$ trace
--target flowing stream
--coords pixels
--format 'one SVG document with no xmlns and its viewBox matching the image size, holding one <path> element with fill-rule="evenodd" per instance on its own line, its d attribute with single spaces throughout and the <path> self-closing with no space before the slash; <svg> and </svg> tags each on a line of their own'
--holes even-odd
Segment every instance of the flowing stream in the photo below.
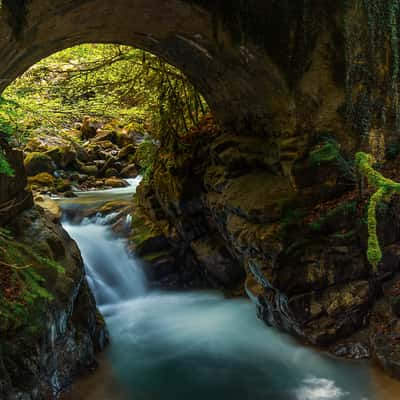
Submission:
<svg viewBox="0 0 400 400">
<path fill-rule="evenodd" d="M 85 263 L 87 278 L 106 321 L 111 335 L 111 344 L 101 357 L 98 370 L 82 378 L 64 398 L 74 400 L 232 400 L 393 400 L 399 398 L 400 384 L 386 377 L 366 362 L 349 362 L 336 359 L 300 345 L 287 336 L 267 326 L 257 319 L 254 305 L 246 299 L 226 300 L 219 292 L 199 291 L 175 293 L 149 291 L 139 262 L 127 253 L 124 241 L 113 236 L 104 218 L 97 217 L 77 225 L 65 220 L 64 227 L 79 245 Z M 131 181 L 130 188 L 82 193 L 76 198 L 61 201 L 63 209 L 90 207 L 107 201 L 132 197 L 139 179 Z"/>
</svg>

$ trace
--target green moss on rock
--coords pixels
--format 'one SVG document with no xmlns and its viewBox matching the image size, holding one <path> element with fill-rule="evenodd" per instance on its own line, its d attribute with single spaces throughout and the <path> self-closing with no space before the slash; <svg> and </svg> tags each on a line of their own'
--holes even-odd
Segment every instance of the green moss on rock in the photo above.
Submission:
<svg viewBox="0 0 400 400">
<path fill-rule="evenodd" d="M 31 186 L 33 185 L 40 186 L 53 187 L 55 183 L 55 178 L 50 174 L 46 172 L 43 172 L 28 178 L 28 182 Z"/>
<path fill-rule="evenodd" d="M 368 207 L 368 245 L 367 256 L 370 263 L 376 271 L 378 265 L 382 258 L 382 252 L 379 243 L 379 239 L 377 233 L 377 228 L 376 211 L 379 204 L 383 201 L 389 201 L 394 193 L 400 193 L 400 184 L 390 179 L 386 178 L 373 168 L 374 161 L 375 161 L 373 156 L 359 151 L 356 155 L 356 164 L 362 176 L 366 177 L 368 182 L 376 191 L 371 197 Z"/>
<path fill-rule="evenodd" d="M 26 155 L 24 160 L 24 164 L 26 172 L 28 176 L 34 176 L 38 174 L 43 172 L 52 173 L 54 170 L 54 165 L 52 160 L 49 156 L 44 153 L 38 152 L 33 152 Z"/>
</svg>

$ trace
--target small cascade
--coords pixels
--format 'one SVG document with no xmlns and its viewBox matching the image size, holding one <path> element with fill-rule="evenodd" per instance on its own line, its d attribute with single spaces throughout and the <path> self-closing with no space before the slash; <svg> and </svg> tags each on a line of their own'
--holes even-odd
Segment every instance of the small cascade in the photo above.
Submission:
<svg viewBox="0 0 400 400">
<path fill-rule="evenodd" d="M 108 226 L 116 214 L 112 213 L 105 216 L 98 214 L 90 218 L 84 218 L 79 225 L 73 224 L 67 220 L 62 224 L 70 235 L 79 245 L 84 262 L 88 281 L 99 306 L 114 304 L 143 295 L 146 291 L 146 287 L 144 275 L 138 261 L 126 250 L 126 241 L 114 236 Z M 78 195 L 77 201 L 88 196 L 99 198 L 106 200 L 110 195 L 118 197 L 122 195 L 130 197 L 135 191 L 142 178 L 138 178 L 126 180 L 130 184 L 126 188 L 83 193 Z"/>
<path fill-rule="evenodd" d="M 146 287 L 143 273 L 137 262 L 126 250 L 126 242 L 113 236 L 103 218 L 96 218 L 92 220 L 87 220 L 80 225 L 73 225 L 68 223 L 64 223 L 64 227 L 74 240 L 79 244 L 84 262 L 88 281 L 99 305 L 100 306 L 112 304 L 143 295 L 146 291 Z"/>
</svg>

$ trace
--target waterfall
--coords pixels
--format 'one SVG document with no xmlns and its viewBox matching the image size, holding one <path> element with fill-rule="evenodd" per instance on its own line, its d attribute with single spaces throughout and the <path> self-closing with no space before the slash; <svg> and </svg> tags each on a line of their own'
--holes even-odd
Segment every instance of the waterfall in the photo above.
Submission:
<svg viewBox="0 0 400 400">
<path fill-rule="evenodd" d="M 144 275 L 138 261 L 126 250 L 126 240 L 115 237 L 107 224 L 115 214 L 104 216 L 98 214 L 91 218 L 85 218 L 78 226 L 66 220 L 62 224 L 70 235 L 79 245 L 84 262 L 88 283 L 95 296 L 97 303 L 100 307 L 112 304 L 116 304 L 143 295 L 146 291 L 146 287 Z M 102 190 L 79 193 L 77 198 L 64 204 L 64 206 L 79 205 L 80 201 L 90 199 L 94 202 L 108 200 L 110 196 L 122 200 L 131 198 L 142 178 L 138 178 L 127 180 L 129 187 L 110 190 Z"/>
<path fill-rule="evenodd" d="M 87 221 L 79 225 L 73 225 L 67 222 L 64 223 L 64 227 L 70 235 L 79 245 L 85 265 L 88 282 L 100 307 L 106 305 L 113 304 L 140 296 L 144 294 L 146 290 L 144 275 L 136 259 L 127 253 L 125 240 L 116 238 L 110 231 L 109 226 L 105 225 L 102 219 L 85 220 Z"/>
</svg>

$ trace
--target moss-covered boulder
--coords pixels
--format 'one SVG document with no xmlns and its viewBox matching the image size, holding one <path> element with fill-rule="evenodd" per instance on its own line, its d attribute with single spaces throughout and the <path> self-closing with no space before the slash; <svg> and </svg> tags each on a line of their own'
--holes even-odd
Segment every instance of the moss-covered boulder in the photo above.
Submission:
<svg viewBox="0 0 400 400">
<path fill-rule="evenodd" d="M 55 182 L 55 180 L 54 176 L 46 172 L 42 172 L 34 176 L 29 177 L 28 180 L 29 183 L 44 186 L 53 186 Z"/>
<path fill-rule="evenodd" d="M 50 156 L 44 153 L 40 152 L 33 152 L 26 155 L 24 160 L 24 164 L 26 172 L 28 176 L 34 176 L 40 173 L 45 172 L 50 174 L 54 172 L 55 168 L 55 165 L 53 161 Z"/>
<path fill-rule="evenodd" d="M 136 150 L 135 146 L 131 144 L 129 144 L 121 149 L 118 154 L 118 158 L 121 160 L 123 160 L 129 156 L 132 155 L 134 155 Z"/>
<path fill-rule="evenodd" d="M 121 147 L 121 148 L 130 144 L 132 144 L 133 140 L 132 136 L 125 130 L 120 130 L 116 132 L 116 139 L 115 141 L 118 146 Z"/>
<path fill-rule="evenodd" d="M 118 177 L 111 177 L 106 179 L 105 179 L 104 183 L 106 187 L 107 186 L 114 188 L 122 188 L 128 186 L 127 182 L 125 180 L 117 178 Z"/>
<path fill-rule="evenodd" d="M 125 201 L 121 200 L 119 201 L 111 201 L 104 204 L 98 209 L 96 209 L 96 212 L 98 212 L 101 214 L 105 215 L 117 212 L 127 208 L 129 208 L 133 205 L 131 201 Z"/>
<path fill-rule="evenodd" d="M 72 184 L 70 180 L 68 179 L 61 179 L 61 178 L 56 180 L 56 184 L 55 189 L 56 187 L 57 192 L 63 193 L 71 190 L 72 186 Z"/>
<path fill-rule="evenodd" d="M 98 167 L 95 165 L 90 165 L 80 164 L 79 167 L 79 171 L 84 174 L 86 175 L 93 176 L 97 176 L 98 172 Z"/>
<path fill-rule="evenodd" d="M 58 169 L 66 169 L 74 164 L 76 160 L 77 156 L 75 149 L 71 146 L 57 146 L 49 149 L 46 153 L 54 162 Z"/>
<path fill-rule="evenodd" d="M 88 140 L 93 138 L 96 136 L 97 132 L 97 128 L 95 124 L 93 124 L 89 116 L 85 116 L 83 120 L 82 124 L 80 128 L 81 132 L 81 135 L 84 140 Z"/>
<path fill-rule="evenodd" d="M 104 174 L 105 178 L 119 177 L 119 173 L 117 169 L 115 168 L 108 168 L 105 172 Z"/>
<path fill-rule="evenodd" d="M 47 212 L 49 218 L 51 218 L 54 222 L 58 222 L 61 220 L 62 212 L 61 208 L 60 207 L 57 202 L 56 202 L 49 197 L 47 196 L 36 196 L 34 199 L 36 204 Z"/>
<path fill-rule="evenodd" d="M 97 134 L 96 135 L 93 139 L 93 142 L 98 142 L 96 143 L 103 142 L 108 142 L 114 144 L 115 144 L 116 140 L 117 134 L 114 130 L 98 130 Z"/>
</svg>

